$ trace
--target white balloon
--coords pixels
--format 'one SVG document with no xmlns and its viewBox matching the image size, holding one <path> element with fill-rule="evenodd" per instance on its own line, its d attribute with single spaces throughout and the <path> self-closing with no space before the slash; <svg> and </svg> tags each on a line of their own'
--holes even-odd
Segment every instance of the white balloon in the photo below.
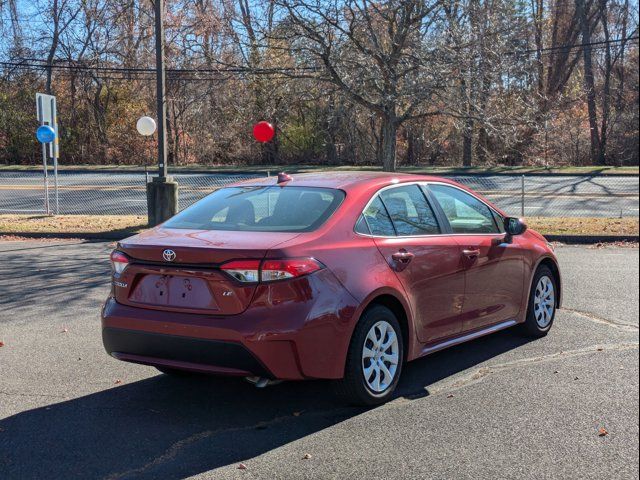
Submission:
<svg viewBox="0 0 640 480">
<path fill-rule="evenodd" d="M 156 129 L 156 122 L 152 117 L 144 116 L 139 118 L 136 124 L 137 131 L 144 136 L 150 136 L 154 134 Z"/>
</svg>

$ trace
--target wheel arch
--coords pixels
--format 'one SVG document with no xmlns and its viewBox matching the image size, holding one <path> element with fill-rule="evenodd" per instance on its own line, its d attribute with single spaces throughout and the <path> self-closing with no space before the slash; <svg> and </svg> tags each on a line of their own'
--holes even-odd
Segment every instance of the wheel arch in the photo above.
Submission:
<svg viewBox="0 0 640 480">
<path fill-rule="evenodd" d="M 546 266 L 552 271 L 556 285 L 557 292 L 556 299 L 556 307 L 561 309 L 562 303 L 562 297 L 563 293 L 562 282 L 559 266 L 556 259 L 550 256 L 545 256 L 539 259 L 535 267 L 532 271 L 529 288 L 529 296 L 531 291 L 533 279 L 536 273 L 541 266 Z"/>
<path fill-rule="evenodd" d="M 370 294 L 363 303 L 357 317 L 359 321 L 362 316 L 366 311 L 374 306 L 379 305 L 386 307 L 394 313 L 400 325 L 404 346 L 404 360 L 407 361 L 413 358 L 413 354 L 415 337 L 412 320 L 411 311 L 405 300 L 395 291 L 388 289 L 382 289 Z M 353 336 L 357 322 L 355 322 L 351 335 Z"/>
</svg>

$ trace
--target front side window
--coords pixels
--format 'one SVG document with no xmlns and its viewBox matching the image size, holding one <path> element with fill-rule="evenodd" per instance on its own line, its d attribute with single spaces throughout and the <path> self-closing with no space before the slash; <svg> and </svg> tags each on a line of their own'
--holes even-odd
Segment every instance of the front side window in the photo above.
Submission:
<svg viewBox="0 0 640 480">
<path fill-rule="evenodd" d="M 499 233 L 492 211 L 488 206 L 473 196 L 457 188 L 444 185 L 432 184 L 428 187 L 437 200 L 449 222 L 453 233 L 474 234 L 490 234 Z"/>
<path fill-rule="evenodd" d="M 392 188 L 381 192 L 380 196 L 388 211 L 398 236 L 410 236 L 436 234 L 440 233 L 440 229 L 434 213 L 421 190 L 419 186 L 414 184 Z"/>
<path fill-rule="evenodd" d="M 333 214 L 345 197 L 345 192 L 335 189 L 291 186 L 283 187 L 272 187 L 254 186 L 252 187 L 232 187 L 219 189 L 173 217 L 162 225 L 167 228 L 209 230 L 284 232 L 306 232 L 315 230 Z"/>
<path fill-rule="evenodd" d="M 505 220 L 502 216 L 495 212 L 493 212 L 495 221 L 498 227 L 498 231 L 501 233 L 505 233 Z"/>
</svg>

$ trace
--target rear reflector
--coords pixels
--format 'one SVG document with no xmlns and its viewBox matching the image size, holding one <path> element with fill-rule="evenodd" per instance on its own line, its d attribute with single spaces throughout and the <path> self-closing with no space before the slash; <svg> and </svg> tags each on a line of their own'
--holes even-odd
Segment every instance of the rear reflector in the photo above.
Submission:
<svg viewBox="0 0 640 480">
<path fill-rule="evenodd" d="M 259 281 L 259 274 L 260 260 L 234 260 L 236 261 L 231 261 L 222 265 L 221 269 L 237 280 L 244 283 L 254 283 Z"/>
<path fill-rule="evenodd" d="M 246 283 L 267 282 L 282 280 L 299 277 L 310 274 L 325 267 L 321 263 L 312 258 L 298 258 L 294 259 L 266 260 L 260 265 L 260 260 L 236 260 L 223 264 L 220 268 L 238 281 Z"/>
<path fill-rule="evenodd" d="M 129 259 L 126 255 L 121 252 L 117 251 L 112 251 L 110 258 L 114 272 L 117 274 L 121 274 L 125 269 L 129 263 Z"/>
</svg>

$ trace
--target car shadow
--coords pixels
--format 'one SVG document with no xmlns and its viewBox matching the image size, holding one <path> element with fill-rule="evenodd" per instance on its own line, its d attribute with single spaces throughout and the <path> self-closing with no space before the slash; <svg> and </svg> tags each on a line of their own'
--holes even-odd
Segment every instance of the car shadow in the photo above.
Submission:
<svg viewBox="0 0 640 480">
<path fill-rule="evenodd" d="M 234 465 L 344 421 L 367 411 L 339 403 L 330 394 L 330 383 L 325 381 L 285 383 L 260 390 L 239 379 L 203 377 L 174 377 L 160 375 L 78 398 L 19 413 L 0 421 L 0 477 L 21 479 L 42 478 L 88 479 L 145 478 L 179 479 L 228 465 Z M 430 385 L 522 345 L 528 341 L 507 330 L 436 354 L 406 365 L 397 395 L 412 399 L 428 395 Z"/>
</svg>

